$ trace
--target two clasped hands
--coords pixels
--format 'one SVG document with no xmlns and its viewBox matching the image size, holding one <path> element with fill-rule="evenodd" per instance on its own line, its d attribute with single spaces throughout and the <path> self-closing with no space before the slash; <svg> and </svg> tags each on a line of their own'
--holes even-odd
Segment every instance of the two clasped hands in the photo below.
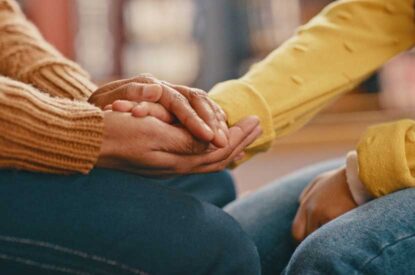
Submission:
<svg viewBox="0 0 415 275">
<path fill-rule="evenodd" d="M 257 139 L 262 133 L 257 117 L 247 117 L 229 129 L 226 120 L 226 115 L 216 103 L 209 99 L 204 91 L 183 86 L 174 85 L 157 79 L 149 75 L 142 75 L 134 78 L 112 82 L 99 88 L 90 98 L 89 102 L 105 110 L 104 115 L 104 137 L 97 166 L 127 171 L 149 176 L 164 176 L 214 172 L 222 170 L 232 162 L 244 158 L 243 150 Z"/>
<path fill-rule="evenodd" d="M 262 133 L 259 120 L 255 117 L 247 117 L 229 129 L 226 115 L 220 107 L 208 97 L 204 91 L 161 81 L 149 75 L 142 75 L 131 79 L 115 81 L 101 87 L 90 97 L 89 101 L 104 110 L 104 138 L 97 166 L 107 168 L 128 171 L 147 176 L 164 176 L 216 172 L 224 169 L 232 162 L 244 158 L 244 149 L 256 140 Z M 300 197 L 300 206 L 293 224 L 293 236 L 300 242 L 323 224 L 356 207 L 347 186 L 344 169 L 340 169 L 323 175 L 313 180 Z M 327 193 L 338 193 L 334 201 L 327 200 Z"/>
</svg>

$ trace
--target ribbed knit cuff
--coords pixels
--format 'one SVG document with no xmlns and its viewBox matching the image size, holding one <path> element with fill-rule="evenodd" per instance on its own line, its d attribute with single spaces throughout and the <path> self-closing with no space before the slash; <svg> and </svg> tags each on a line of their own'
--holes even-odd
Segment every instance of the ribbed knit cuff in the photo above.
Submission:
<svg viewBox="0 0 415 275">
<path fill-rule="evenodd" d="M 88 74 L 77 64 L 69 60 L 56 50 L 53 46 L 46 42 L 35 26 L 26 19 L 14 1 L 0 1 L 0 33 L 0 74 L 25 83 L 30 84 L 42 91 L 54 96 L 86 101 L 96 89 L 96 85 L 91 81 Z"/>
<path fill-rule="evenodd" d="M 48 92 L 49 94 L 71 99 L 86 101 L 97 88 L 97 86 L 89 80 L 89 76 L 76 64 L 66 60 L 62 61 L 50 59 L 50 60 L 45 59 L 38 62 L 29 68 L 30 70 L 23 71 L 17 78 L 20 79 L 24 82 L 32 84 L 42 91 Z"/>
<path fill-rule="evenodd" d="M 275 137 L 273 126 L 272 116 L 268 105 L 260 94 L 252 87 L 243 81 L 241 80 L 232 80 L 218 84 L 210 91 L 209 96 L 212 99 L 225 111 L 228 117 L 228 123 L 231 127 L 241 120 L 249 116 L 258 116 L 263 133 L 253 144 L 251 144 L 248 149 L 256 148 L 256 151 L 265 151 L 269 149 Z"/>
<path fill-rule="evenodd" d="M 87 173 L 92 169 L 98 158 L 103 134 L 103 112 L 88 103 L 58 98 L 53 98 L 27 85 L 0 76 L 0 168 L 12 168 L 51 173 L 71 173 L 76 172 Z"/>
</svg>

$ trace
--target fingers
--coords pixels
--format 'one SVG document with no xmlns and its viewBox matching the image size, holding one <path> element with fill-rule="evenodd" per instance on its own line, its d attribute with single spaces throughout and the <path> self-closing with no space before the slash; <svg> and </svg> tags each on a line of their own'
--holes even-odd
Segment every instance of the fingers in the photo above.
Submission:
<svg viewBox="0 0 415 275">
<path fill-rule="evenodd" d="M 117 100 L 112 104 L 110 105 L 112 109 L 112 111 L 121 112 L 131 112 L 131 111 L 137 104 L 137 103 L 125 100 Z"/>
<path fill-rule="evenodd" d="M 205 147 L 200 147 L 201 143 L 193 138 L 192 136 L 185 131 L 181 133 L 171 132 L 175 137 L 176 144 L 172 144 L 172 146 L 161 151 L 160 153 L 164 153 L 163 162 L 169 160 L 169 165 L 179 174 L 204 173 L 219 171 L 222 170 L 246 148 L 250 144 L 261 135 L 262 131 L 260 127 L 258 118 L 254 117 L 248 117 L 240 122 L 234 127 L 230 129 L 230 140 L 229 145 L 225 148 L 216 149 L 212 152 L 206 152 L 208 143 L 205 143 Z M 198 151 L 204 153 L 196 155 L 192 154 L 188 155 L 183 154 L 183 152 L 194 152 L 196 146 L 199 146 Z"/>
<path fill-rule="evenodd" d="M 300 196 L 299 199 L 300 202 L 305 200 L 307 196 L 313 188 L 318 181 L 319 179 L 319 177 L 316 177 L 315 179 L 311 181 L 303 191 Z"/>
<path fill-rule="evenodd" d="M 185 89 L 189 97 L 186 97 L 175 89 L 164 84 L 151 76 L 145 75 L 125 80 L 113 82 L 101 88 L 90 97 L 89 102 L 94 104 L 102 109 L 116 100 L 128 100 L 138 102 L 144 101 L 162 104 L 167 110 L 177 117 L 180 122 L 196 137 L 204 141 L 213 142 L 216 146 L 221 147 L 226 146 L 227 142 L 227 127 L 226 123 L 217 123 L 217 117 L 223 117 L 223 112 L 221 111 L 216 114 L 205 94 L 188 88 Z M 194 110 L 193 104 L 195 104 L 196 108 L 200 113 Z M 192 103 L 188 101 L 191 96 Z"/>
<path fill-rule="evenodd" d="M 251 134 L 250 133 L 246 139 L 241 143 L 237 147 L 228 158 L 219 162 L 210 164 L 211 165 L 204 165 L 195 169 L 196 174 L 197 173 L 207 173 L 220 171 L 226 169 L 226 168 L 237 156 L 241 154 L 242 155 L 238 157 L 240 158 L 244 158 L 243 150 L 257 139 L 262 133 L 262 130 L 258 125 Z"/>
<path fill-rule="evenodd" d="M 131 111 L 132 115 L 135 117 L 141 117 L 152 116 L 166 123 L 171 124 L 174 120 L 174 118 L 162 105 L 154 103 L 146 102 L 141 102 L 136 105 Z"/>
<path fill-rule="evenodd" d="M 305 209 L 303 205 L 300 205 L 293 222 L 292 229 L 292 234 L 294 239 L 299 243 L 301 242 L 305 239 L 307 226 L 307 214 Z"/>
<path fill-rule="evenodd" d="M 243 150 L 258 138 L 262 133 L 257 117 L 250 117 L 240 122 L 237 126 L 230 129 L 230 140 L 229 145 L 225 148 L 219 149 L 211 153 L 195 157 L 192 162 L 198 165 L 192 169 L 192 173 L 209 173 L 223 170 L 237 157 L 244 157 Z"/>
<path fill-rule="evenodd" d="M 117 112 L 129 112 L 135 117 L 142 118 L 147 116 L 151 116 L 156 118 L 166 123 L 170 124 L 173 122 L 174 118 L 164 107 L 159 104 L 155 103 L 145 102 L 138 103 L 130 101 L 122 100 L 116 100 L 113 104 L 105 106 L 104 110 L 111 110 Z"/>
<path fill-rule="evenodd" d="M 129 82 L 114 89 L 103 92 L 94 93 L 89 100 L 89 102 L 101 108 L 103 108 L 108 105 L 111 104 L 117 100 L 126 100 L 138 102 L 146 101 L 149 102 L 157 102 L 160 98 L 162 94 L 162 89 L 161 85 L 157 84 L 144 84 Z"/>
<path fill-rule="evenodd" d="M 246 144 L 257 138 L 260 129 L 256 129 L 259 125 L 259 121 L 257 117 L 252 116 L 243 120 L 230 129 L 230 138 L 229 145 L 226 147 L 215 151 L 206 155 L 198 156 L 194 161 L 200 166 L 226 161 L 227 159 L 231 157 L 235 150 L 242 148 L 238 153 L 239 153 L 248 145 Z"/>
<path fill-rule="evenodd" d="M 221 126 L 220 122 L 217 117 L 215 111 L 209 103 L 204 99 L 200 97 L 195 93 L 191 93 L 191 97 L 189 101 L 191 105 L 196 112 L 208 125 L 214 132 L 215 136 L 212 142 L 215 146 L 222 148 L 228 145 L 228 135 Z M 227 131 L 227 126 L 226 129 Z"/>
<path fill-rule="evenodd" d="M 198 115 L 185 97 L 173 89 L 167 86 L 162 86 L 163 93 L 159 101 L 168 111 L 175 115 L 180 122 L 196 137 L 204 141 L 211 142 L 214 137 L 214 133 L 212 130 Z"/>
<path fill-rule="evenodd" d="M 318 229 L 320 227 L 320 223 L 319 218 L 316 211 L 309 211 L 308 216 L 307 214 L 307 218 L 306 235 L 304 236 L 308 236 Z"/>
<path fill-rule="evenodd" d="M 236 162 L 240 161 L 245 158 L 246 154 L 243 152 L 240 153 L 235 157 L 233 161 Z"/>
<path fill-rule="evenodd" d="M 178 85 L 173 85 L 167 82 L 162 82 L 166 85 L 180 92 L 187 99 L 194 110 L 213 131 L 215 134 L 214 138 L 211 142 L 216 146 L 222 148 L 228 144 L 229 131 L 228 127 L 226 123 L 226 116 L 219 106 L 216 105 L 212 100 L 208 98 L 207 93 L 201 90 Z"/>
<path fill-rule="evenodd" d="M 163 144 L 158 142 L 158 151 L 165 153 L 171 154 L 175 159 L 172 163 L 172 167 L 180 166 L 183 165 L 190 168 L 194 166 L 194 160 L 188 158 L 209 152 L 210 143 L 199 140 L 194 137 L 194 136 L 181 126 L 174 125 L 167 125 L 163 134 Z"/>
<path fill-rule="evenodd" d="M 113 81 L 101 87 L 95 92 L 93 94 L 90 98 L 89 101 L 92 103 L 91 101 L 96 101 L 96 97 L 101 97 L 102 95 L 112 91 L 125 85 L 130 83 L 147 84 L 160 84 L 160 81 L 157 81 L 152 75 L 148 74 L 142 74 L 136 77 L 122 80 Z"/>
</svg>

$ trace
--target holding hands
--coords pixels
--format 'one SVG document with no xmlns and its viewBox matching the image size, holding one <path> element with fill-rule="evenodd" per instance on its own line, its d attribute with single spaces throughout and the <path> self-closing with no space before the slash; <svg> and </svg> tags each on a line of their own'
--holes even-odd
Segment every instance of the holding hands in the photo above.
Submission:
<svg viewBox="0 0 415 275">
<path fill-rule="evenodd" d="M 226 123 L 226 115 L 203 91 L 159 81 L 150 76 L 140 76 L 135 78 L 110 83 L 100 88 L 90 97 L 89 102 L 94 104 L 105 110 L 104 117 L 105 130 L 101 153 L 97 165 L 103 167 L 130 171 L 144 175 L 171 175 L 215 172 L 223 169 L 236 159 L 242 158 L 244 149 L 262 134 L 257 117 L 247 117 L 229 130 Z"/>
</svg>

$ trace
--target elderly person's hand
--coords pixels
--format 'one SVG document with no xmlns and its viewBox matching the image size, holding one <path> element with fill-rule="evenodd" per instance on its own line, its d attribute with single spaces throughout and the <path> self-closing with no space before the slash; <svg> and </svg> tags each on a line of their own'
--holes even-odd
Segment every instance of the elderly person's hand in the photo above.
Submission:
<svg viewBox="0 0 415 275">
<path fill-rule="evenodd" d="M 223 148 L 212 147 L 207 143 L 196 139 L 186 130 L 177 126 L 168 124 L 154 117 L 136 118 L 129 113 L 106 111 L 104 115 L 104 138 L 99 159 L 97 165 L 99 167 L 110 168 L 129 171 L 143 175 L 154 176 L 166 176 L 184 174 L 216 172 L 223 169 L 241 153 L 251 143 L 262 133 L 259 124 L 257 117 L 248 117 L 229 130 L 229 143 Z"/>
<path fill-rule="evenodd" d="M 292 230 L 293 236 L 296 241 L 301 242 L 309 235 L 323 225 L 345 213 L 357 207 L 357 205 L 353 198 L 347 182 L 345 168 L 341 168 L 320 175 L 313 180 L 306 188 L 301 195 L 299 199 L 300 205 L 293 223 Z"/>
<path fill-rule="evenodd" d="M 141 102 L 158 103 L 164 107 L 169 112 L 177 118 L 179 122 L 195 136 L 203 141 L 210 142 L 219 147 L 224 147 L 228 145 L 229 139 L 229 130 L 226 121 L 226 116 L 222 109 L 215 103 L 209 99 L 204 91 L 183 86 L 175 85 L 166 82 L 160 81 L 149 75 L 142 75 L 137 77 L 129 79 L 112 82 L 100 88 L 90 97 L 89 102 L 103 109 L 117 100 L 124 100 L 136 102 Z"/>
</svg>

